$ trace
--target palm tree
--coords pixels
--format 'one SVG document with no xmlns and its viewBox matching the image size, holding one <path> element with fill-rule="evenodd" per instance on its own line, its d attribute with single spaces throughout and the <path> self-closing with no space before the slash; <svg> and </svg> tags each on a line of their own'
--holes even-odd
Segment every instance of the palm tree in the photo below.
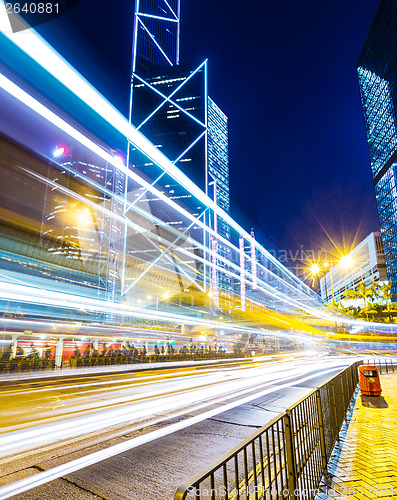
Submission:
<svg viewBox="0 0 397 500">
<path fill-rule="evenodd" d="M 350 299 L 355 300 L 359 298 L 358 295 L 357 291 L 353 289 L 347 289 L 344 293 L 344 298 L 346 299 Z"/>
<path fill-rule="evenodd" d="M 357 291 L 353 289 L 347 289 L 344 293 L 344 299 L 350 300 L 348 299 L 355 300 L 360 299 L 360 297 Z M 355 316 L 357 316 L 359 312 L 359 308 L 350 306 L 350 310 L 352 315 Z"/>
<path fill-rule="evenodd" d="M 362 299 L 364 303 L 364 311 L 368 321 L 368 300 L 372 301 L 377 297 L 379 285 L 375 282 L 372 282 L 368 288 L 366 282 L 362 282 L 357 286 L 356 290 L 352 289 L 346 290 L 344 294 L 345 298 L 352 299 Z"/>
<path fill-rule="evenodd" d="M 381 287 L 377 281 L 372 281 L 370 284 L 369 290 L 370 292 L 369 298 L 373 304 L 374 300 L 380 297 Z"/>
<path fill-rule="evenodd" d="M 369 292 L 368 296 L 370 303 L 370 309 L 367 311 L 372 314 L 372 319 L 374 322 L 375 318 L 376 313 L 377 314 L 379 306 L 377 303 L 377 299 L 381 298 L 380 297 L 380 292 L 381 288 L 379 283 L 376 281 L 372 281 L 370 284 L 368 291 Z"/>
<path fill-rule="evenodd" d="M 367 287 L 367 285 L 365 282 L 361 282 L 357 287 L 357 291 L 358 295 L 359 298 L 363 299 L 364 305 L 364 311 L 366 315 L 366 319 L 368 320 L 368 304 L 367 300 L 373 297 L 373 293 L 371 289 L 371 287 Z"/>
<path fill-rule="evenodd" d="M 390 306 L 391 298 L 392 300 L 394 294 L 391 293 L 391 282 L 389 281 L 380 287 L 380 296 L 386 301 L 387 311 L 388 312 L 390 312 Z"/>
</svg>

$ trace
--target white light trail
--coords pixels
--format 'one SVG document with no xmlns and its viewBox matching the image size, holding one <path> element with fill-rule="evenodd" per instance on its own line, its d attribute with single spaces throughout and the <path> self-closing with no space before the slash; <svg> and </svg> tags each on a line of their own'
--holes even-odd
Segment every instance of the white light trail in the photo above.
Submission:
<svg viewBox="0 0 397 500">
<path fill-rule="evenodd" d="M 290 271 L 285 267 L 202 191 L 142 134 L 119 112 L 64 59 L 43 39 L 32 29 L 27 30 L 16 33 L 11 32 L 4 1 L 0 0 L 0 30 L 5 36 L 82 101 L 97 113 L 141 151 L 152 161 L 184 187 L 188 191 L 220 217 L 232 228 L 261 253 L 274 265 L 281 270 L 290 281 L 282 280 L 285 285 L 296 292 L 301 297 L 306 294 L 309 300 L 312 296 L 313 292 Z M 5 90 L 96 154 L 150 191 L 171 207 L 177 209 L 184 217 L 191 218 L 191 215 L 129 169 L 119 164 L 114 157 L 105 151 L 44 106 L 4 76 L 0 74 L 0 86 Z M 368 323 L 334 315 L 306 305 L 283 294 L 275 293 L 266 290 L 267 294 L 272 295 L 277 299 L 303 310 L 314 317 L 321 318 L 330 321 L 337 321 L 344 324 L 368 327 Z M 211 229 L 198 220 L 197 225 L 207 231 L 208 234 L 213 234 Z M 385 329 L 384 324 L 374 323 L 370 326 L 379 329 Z M 218 236 L 219 240 L 229 246 L 230 242 Z M 247 260 L 252 261 L 252 256 L 246 255 Z M 388 326 L 391 332 L 394 327 Z M 304 287 L 305 293 L 300 290 Z M 267 285 L 263 284 L 262 290 Z"/>
<path fill-rule="evenodd" d="M 27 285 L 10 283 L 3 280 L 0 284 L 1 295 L 3 300 L 22 302 L 39 305 L 51 306 L 78 311 L 82 308 L 89 311 L 106 312 L 113 312 L 122 316 L 132 315 L 137 318 L 146 319 L 157 319 L 161 321 L 174 323 L 205 326 L 209 328 L 220 328 L 239 332 L 253 330 L 250 328 L 229 323 L 225 326 L 224 322 L 186 316 L 182 314 L 170 313 L 162 311 L 149 310 L 144 308 L 127 306 L 115 303 L 110 304 L 104 300 L 90 298 L 77 294 L 76 295 Z"/>
<path fill-rule="evenodd" d="M 85 103 L 106 120 L 111 125 L 122 134 L 151 160 L 159 166 L 176 180 L 193 195 L 221 217 L 227 223 L 263 254 L 298 286 L 304 286 L 307 290 L 311 290 L 285 267 L 261 245 L 257 242 L 223 210 L 217 205 L 200 189 L 142 134 L 115 108 L 83 77 L 42 38 L 32 29 L 16 33 L 10 32 L 10 27 L 3 0 L 0 0 L 0 30 L 16 45 Z"/>
<path fill-rule="evenodd" d="M 0 73 L 0 87 L 52 123 L 110 164 L 119 169 L 126 175 L 150 191 L 171 207 L 177 210 L 186 218 L 193 221 L 198 226 L 228 246 L 232 248 L 230 242 L 215 232 L 201 221 L 193 216 L 170 199 L 162 192 L 158 190 L 134 172 L 125 167 L 121 167 L 118 159 L 113 155 L 108 153 L 96 144 L 51 111 L 3 75 Z M 269 290 L 269 286 L 264 283 L 261 289 L 268 295 L 276 299 L 298 308 L 301 308 L 313 316 L 325 319 L 333 320 L 328 314 L 311 307 L 302 304 L 298 301 L 276 291 Z M 284 284 L 293 290 L 292 284 L 282 280 Z M 247 234 L 241 227 L 241 233 Z M 248 255 L 246 255 L 247 260 L 252 258 Z M 220 261 L 226 260 L 219 256 Z M 228 271 L 222 268 L 223 273 Z"/>
<path fill-rule="evenodd" d="M 45 484 L 63 476 L 67 475 L 137 447 L 191 426 L 215 416 L 219 414 L 237 407 L 276 391 L 291 387 L 291 383 L 284 383 L 255 393 L 232 402 L 207 411 L 196 416 L 185 419 L 157 430 L 129 440 L 61 465 L 27 478 L 2 487 L 0 489 L 0 499 L 6 499 Z M 319 372 L 302 378 L 295 383 L 302 383 L 319 376 Z M 335 371 L 335 367 L 320 372 L 324 375 Z"/>
<path fill-rule="evenodd" d="M 0 456 L 7 456 L 19 451 L 102 430 L 114 426 L 146 419 L 161 414 L 166 418 L 170 418 L 170 413 L 184 408 L 186 412 L 191 412 L 197 404 L 202 408 L 229 400 L 238 396 L 246 395 L 249 391 L 265 388 L 275 382 L 280 383 L 303 375 L 308 372 L 298 367 L 288 369 L 288 376 L 281 376 L 264 369 L 248 367 L 242 369 L 225 373 L 208 373 L 192 376 L 175 381 L 161 381 L 152 390 L 146 386 L 154 384 L 148 381 L 136 387 L 119 390 L 124 396 L 102 395 L 99 402 L 93 401 L 98 391 L 87 391 L 87 398 L 77 397 L 74 408 L 67 404 L 67 396 L 59 396 L 60 402 L 66 405 L 57 409 L 57 416 L 70 415 L 71 409 L 80 413 L 91 411 L 96 412 L 64 420 L 8 432 L 0 435 Z M 43 403 L 40 403 L 43 417 L 52 418 L 55 409 L 48 413 L 44 411 Z M 266 376 L 266 382 L 261 384 L 257 383 L 261 376 Z M 273 365 L 273 372 L 285 371 L 285 367 L 277 371 Z"/>
</svg>

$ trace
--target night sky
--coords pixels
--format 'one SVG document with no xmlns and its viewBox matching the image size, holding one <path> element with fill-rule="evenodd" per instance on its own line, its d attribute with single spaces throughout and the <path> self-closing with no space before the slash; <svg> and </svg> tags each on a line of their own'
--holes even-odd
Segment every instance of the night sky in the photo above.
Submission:
<svg viewBox="0 0 397 500">
<path fill-rule="evenodd" d="M 302 245 L 304 249 L 330 247 L 330 239 L 345 250 L 379 227 L 357 80 L 355 64 L 378 5 L 378 0 L 335 0 L 331 2 L 286 0 L 282 1 L 256 0 L 181 0 L 181 62 L 209 60 L 209 94 L 229 117 L 230 179 L 232 214 L 248 231 L 253 224 L 259 240 L 282 249 L 294 251 Z M 80 0 L 79 4 L 65 16 L 41 26 L 39 30 L 70 62 L 120 110 L 127 115 L 128 111 L 134 0 L 118 0 L 114 3 L 97 0 Z"/>
</svg>

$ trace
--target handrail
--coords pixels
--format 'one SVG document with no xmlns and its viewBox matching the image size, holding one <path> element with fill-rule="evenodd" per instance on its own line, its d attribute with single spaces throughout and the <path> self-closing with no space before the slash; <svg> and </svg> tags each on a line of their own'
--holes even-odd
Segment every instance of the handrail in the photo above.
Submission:
<svg viewBox="0 0 397 500">
<path fill-rule="evenodd" d="M 256 431 L 251 435 L 230 450 L 224 454 L 218 459 L 213 462 L 206 468 L 191 477 L 186 481 L 180 485 L 177 491 L 175 496 L 175 500 L 184 499 L 184 496 L 178 496 L 178 492 L 184 492 L 191 485 L 195 483 L 200 480 L 204 480 L 210 476 L 216 469 L 223 466 L 226 462 L 230 460 L 230 457 L 236 455 L 241 451 L 255 439 L 260 436 L 263 432 L 263 430 L 270 427 L 275 423 L 281 419 L 286 413 L 284 412 L 273 419 L 264 426 Z"/>
<path fill-rule="evenodd" d="M 258 500 L 264 498 L 279 500 L 287 496 L 292 500 L 299 498 L 314 498 L 316 490 L 326 470 L 329 458 L 358 384 L 358 367 L 363 361 L 354 363 L 314 389 L 308 394 L 230 450 L 201 471 L 182 483 L 175 493 L 174 500 L 184 500 L 188 498 L 218 500 Z"/>
</svg>

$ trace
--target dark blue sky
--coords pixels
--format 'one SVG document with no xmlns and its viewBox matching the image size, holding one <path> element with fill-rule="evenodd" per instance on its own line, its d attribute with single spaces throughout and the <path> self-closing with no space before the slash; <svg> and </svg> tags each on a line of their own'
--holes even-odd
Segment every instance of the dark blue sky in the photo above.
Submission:
<svg viewBox="0 0 397 500">
<path fill-rule="evenodd" d="M 275 241 L 279 248 L 295 250 L 302 243 L 306 249 L 329 244 L 324 229 L 339 245 L 344 239 L 346 251 L 356 234 L 356 243 L 372 231 L 379 229 L 355 65 L 356 61 L 378 5 L 378 0 L 334 0 L 330 2 L 285 0 L 281 2 L 266 0 L 181 0 L 181 62 L 209 60 L 209 90 L 211 96 L 229 117 L 230 149 L 230 176 L 232 212 L 236 219 L 243 222 L 242 210 L 252 219 L 257 233 L 261 229 Z M 65 56 L 112 102 L 124 113 L 128 112 L 129 78 L 134 0 L 118 0 L 114 3 L 89 0 L 80 0 L 79 4 L 65 16 L 42 26 L 39 31 L 53 42 Z"/>
</svg>

